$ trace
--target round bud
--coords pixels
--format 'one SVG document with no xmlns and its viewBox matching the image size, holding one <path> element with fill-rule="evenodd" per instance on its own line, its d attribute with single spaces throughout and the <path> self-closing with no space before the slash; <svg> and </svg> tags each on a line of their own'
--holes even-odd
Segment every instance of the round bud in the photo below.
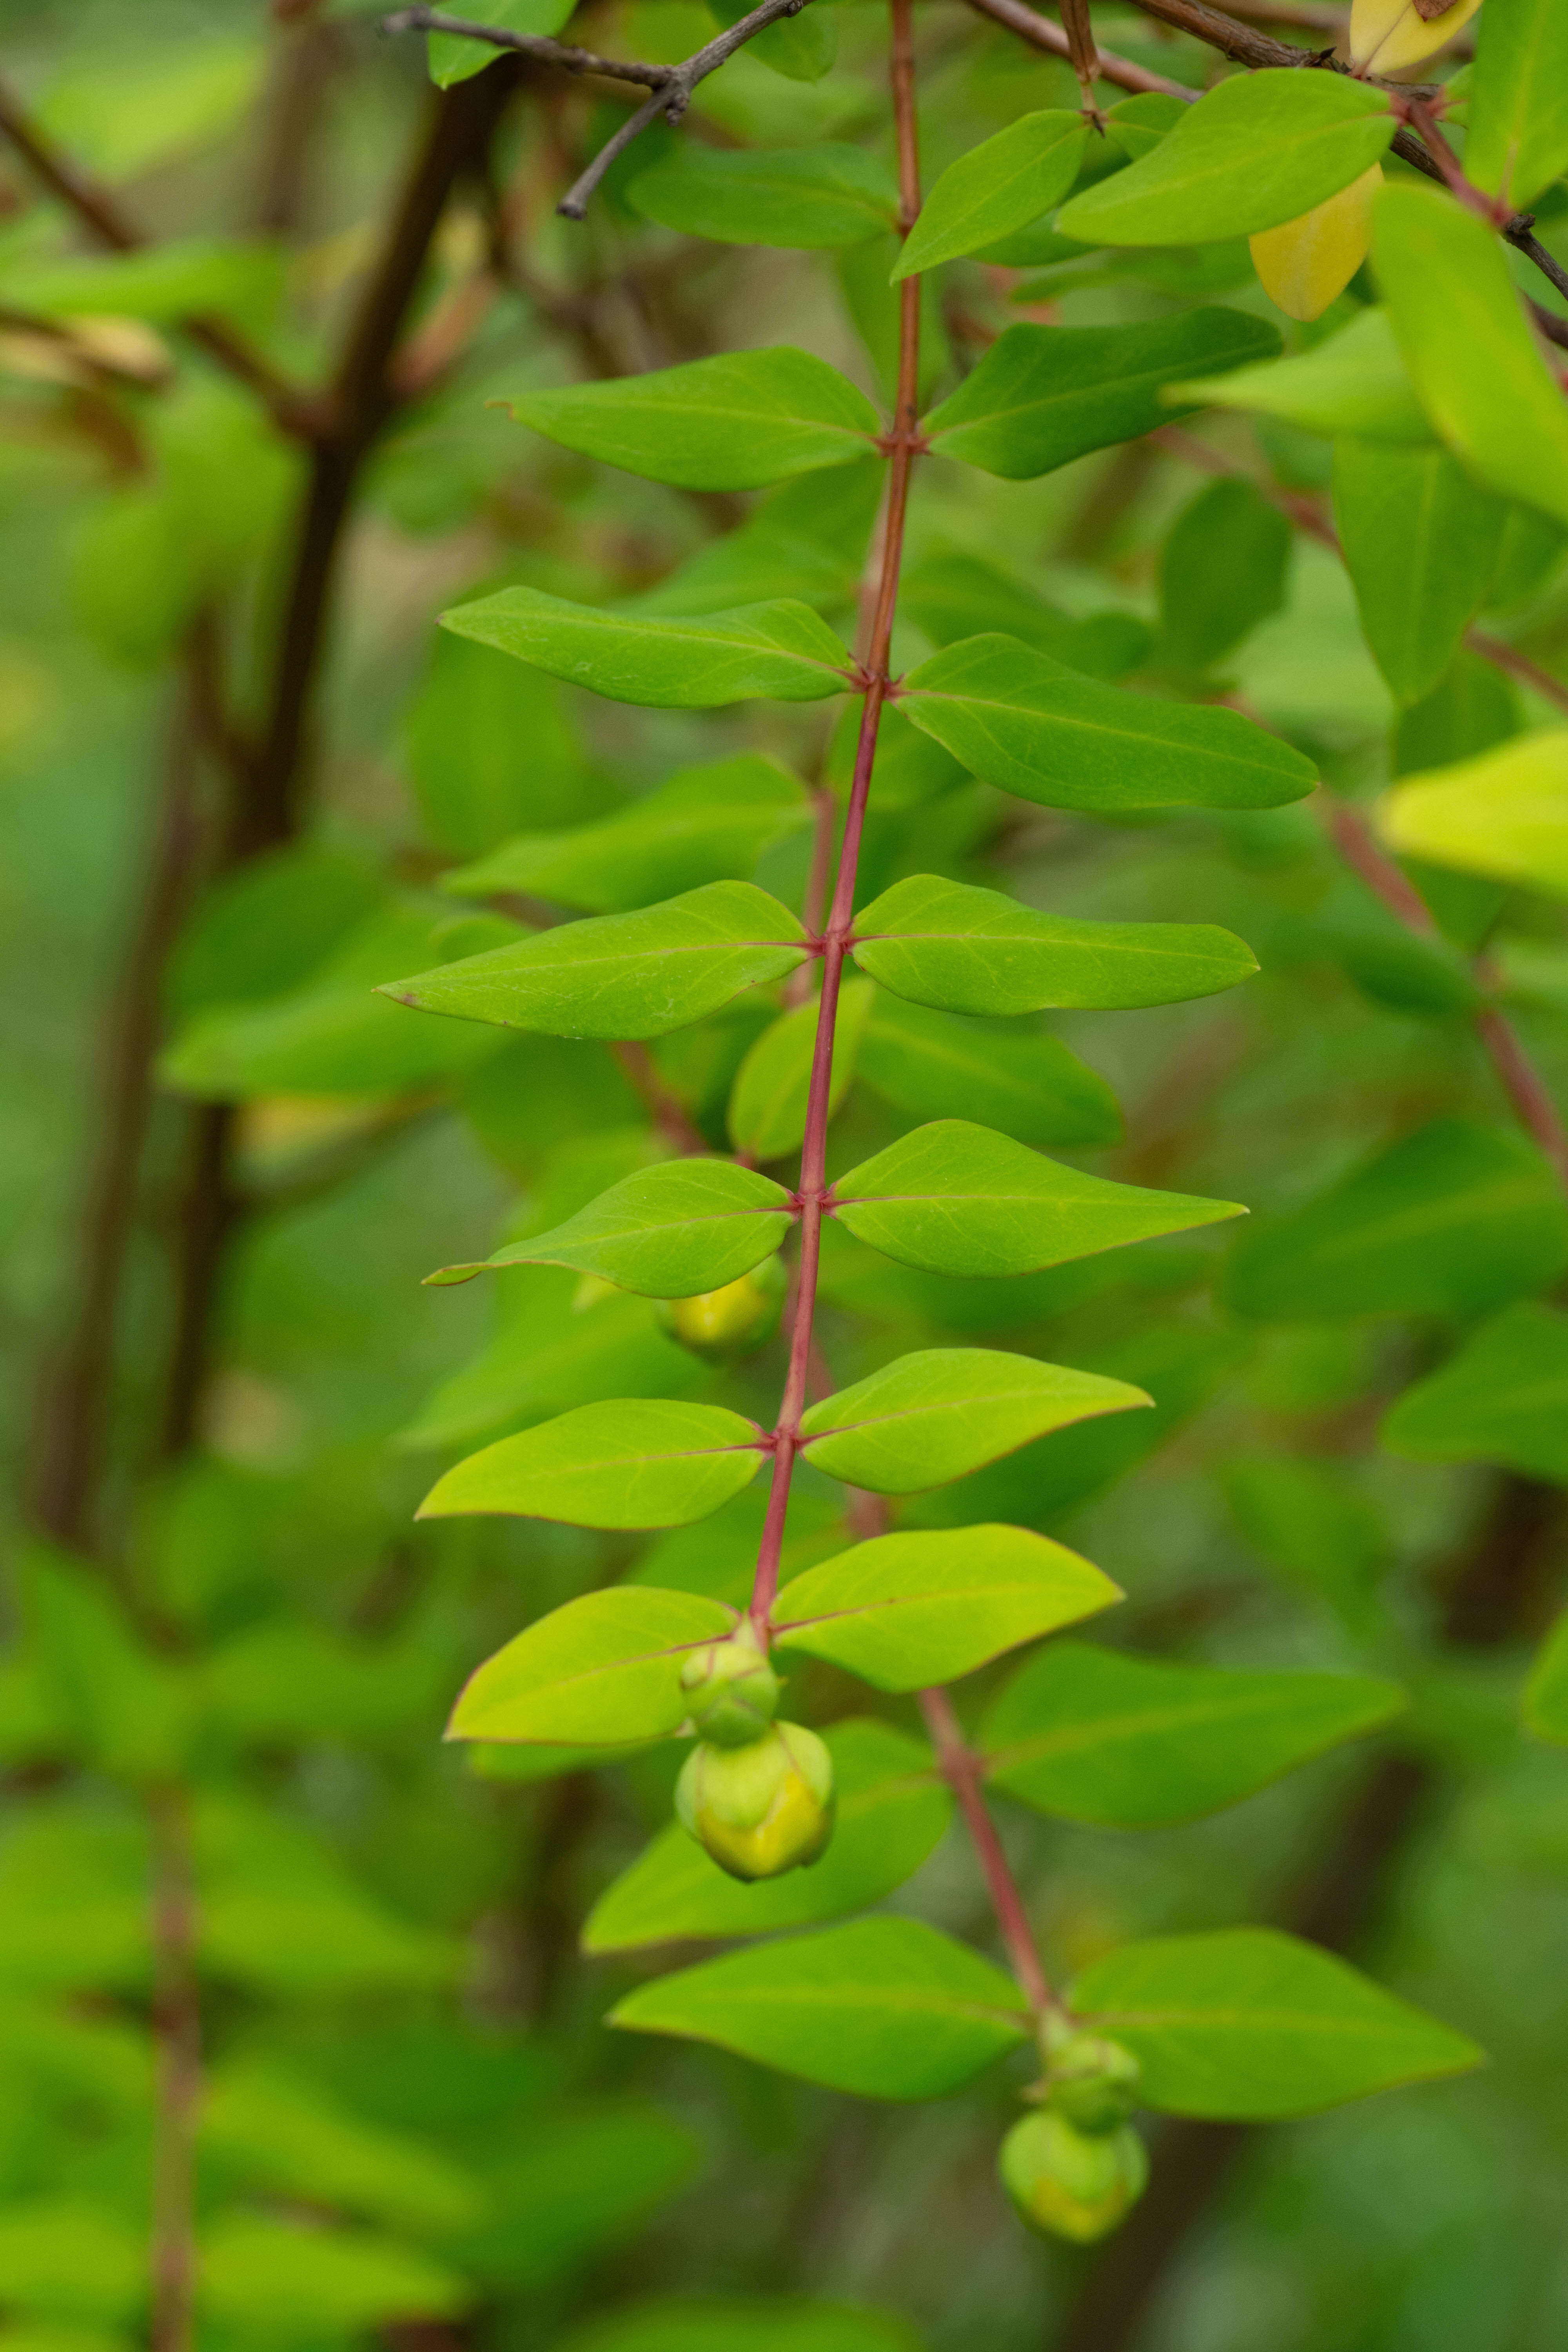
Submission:
<svg viewBox="0 0 1568 2352">
<path fill-rule="evenodd" d="M 726 1748 L 702 1740 L 688 1758 L 676 1789 L 676 1810 L 681 1823 L 729 1875 L 749 1882 L 773 1877 L 816 1860 L 827 1845 L 833 1823 L 833 1776 L 831 1759 L 822 1740 L 803 1727 L 782 1722 L 744 1746 Z"/>
<path fill-rule="evenodd" d="M 666 1331 L 691 1352 L 717 1364 L 732 1363 L 757 1351 L 773 1335 L 781 1318 L 787 1279 L 781 1261 L 775 1256 L 735 1280 L 709 1293 L 657 1303 L 658 1318 Z"/>
<path fill-rule="evenodd" d="M 1080 2029 L 1070 2029 L 1047 2038 L 1046 2096 L 1049 2107 L 1082 2131 L 1092 2135 L 1114 2132 L 1128 2121 L 1134 2106 L 1142 2068 L 1133 2054 L 1120 2044 Z"/>
<path fill-rule="evenodd" d="M 1062 2115 L 1047 2110 L 1029 2115 L 1015 2125 L 1003 2143 L 998 2165 L 1002 2182 L 1025 2224 L 1037 2232 L 1087 2244 L 1103 2238 L 1120 2223 L 1142 2193 L 1147 2179 L 1147 2157 L 1141 2138 L 1128 2126 L 1094 2134 L 1080 2131 Z"/>
<path fill-rule="evenodd" d="M 744 1619 L 732 1636 L 693 1650 L 681 1669 L 680 1683 L 689 1703 L 689 1717 L 703 1739 L 723 1748 L 739 1748 L 758 1740 L 771 1727 L 782 1687 L 752 1621 Z"/>
</svg>

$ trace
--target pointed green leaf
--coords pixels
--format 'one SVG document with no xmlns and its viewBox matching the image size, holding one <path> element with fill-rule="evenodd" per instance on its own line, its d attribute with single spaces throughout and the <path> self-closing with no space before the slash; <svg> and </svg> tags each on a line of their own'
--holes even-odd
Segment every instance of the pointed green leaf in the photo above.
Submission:
<svg viewBox="0 0 1568 2352">
<path fill-rule="evenodd" d="M 1511 209 L 1527 208 L 1568 166 L 1568 18 L 1558 0 L 1491 0 L 1481 19 L 1470 85 L 1464 156 L 1466 176 L 1489 194 L 1501 195 Z"/>
<path fill-rule="evenodd" d="M 1028 2015 L 1016 1984 L 978 1954 L 921 1922 L 877 1917 L 811 1936 L 756 1946 L 641 1986 L 610 2011 L 606 2022 L 630 2030 L 692 2036 L 811 2081 L 865 2096 L 910 2102 L 944 2096 L 964 2088 L 1003 2053 L 1028 2037 Z"/>
<path fill-rule="evenodd" d="M 739 1277 L 780 1248 L 796 1214 L 788 1192 L 760 1173 L 718 1159 L 693 1157 L 669 1161 L 621 1180 L 575 1215 L 548 1232 L 505 1246 L 482 1262 L 451 1265 L 426 1279 L 437 1284 L 458 1283 L 488 1269 L 524 1264 L 564 1265 L 592 1274 L 646 1297 L 684 1298 L 714 1289 Z"/>
<path fill-rule="evenodd" d="M 638 174 L 628 188 L 628 201 L 645 217 L 674 229 L 721 242 L 811 249 L 853 246 L 898 224 L 898 189 L 885 166 L 865 149 L 826 141 L 779 150 L 709 148 L 687 140 L 658 163 Z"/>
<path fill-rule="evenodd" d="M 460 1693 L 446 1735 L 450 1738 L 598 1747 L 643 1743 L 673 1733 L 689 1709 L 679 1675 L 690 1649 L 730 1633 L 736 1621 L 734 1611 L 705 1596 L 640 1586 L 617 1586 L 586 1593 L 536 1622 L 477 1669 Z"/>
<path fill-rule="evenodd" d="M 1165 1663 L 1074 1643 L 1054 1643 L 1030 1659 L 985 1715 L 979 1741 L 993 1784 L 1045 1813 L 1105 1827 L 1134 1829 L 1186 1822 L 1240 1801 L 1305 1761 L 1388 1720 L 1405 1702 L 1397 1685 L 1368 1677 L 1311 1673 L 1253 1673 Z"/>
<path fill-rule="evenodd" d="M 1114 1183 L 1049 1160 L 989 1129 L 954 1118 L 917 1129 L 834 1182 L 829 1212 L 858 1238 L 901 1263 L 952 1276 L 1017 1276 L 1161 1234 L 1181 1232 L 1247 1213 L 1239 1205 Z"/>
<path fill-rule="evenodd" d="M 1247 235 L 1293 220 L 1362 176 L 1386 151 L 1396 126 L 1386 92 L 1348 77 L 1283 68 L 1241 74 L 1221 82 L 1184 112 L 1160 143 L 1133 165 L 1077 195 L 1058 215 L 1061 234 L 1089 245 L 1180 246 Z"/>
<path fill-rule="evenodd" d="M 836 1812 L 832 1842 L 818 1863 L 773 1881 L 745 1885 L 726 1874 L 678 1823 L 669 1825 L 600 1898 L 583 1929 L 583 1948 L 589 1953 L 630 1949 L 675 1938 L 751 1936 L 813 1924 L 878 1903 L 919 1869 L 949 1825 L 952 1802 L 926 1748 L 883 1723 L 853 1718 L 830 1727 L 823 1734 L 834 1762 Z"/>
<path fill-rule="evenodd" d="M 602 1528 L 642 1528 L 680 1526 L 705 1517 L 750 1484 L 764 1459 L 760 1434 L 753 1423 L 722 1408 L 659 1400 L 623 1400 L 588 1404 L 480 1450 L 447 1472 L 425 1497 L 418 1517 L 497 1513 L 557 1519 L 568 1524 Z"/>
<path fill-rule="evenodd" d="M 565 1037 L 630 1039 L 661 1036 L 712 1012 L 748 987 L 782 977 L 805 960 L 805 932 L 788 908 L 750 883 L 716 883 L 637 912 L 584 919 L 384 987 L 382 992 L 417 1009 Z"/>
<path fill-rule="evenodd" d="M 983 780 L 1043 805 L 1107 812 L 1191 805 L 1238 808 L 1271 807 L 1303 797 L 1317 781 L 1311 761 L 1235 710 L 1158 700 L 1092 681 L 1005 635 L 984 635 L 945 649 L 910 671 L 902 681 L 897 708 Z"/>
<path fill-rule="evenodd" d="M 1568 1484 L 1568 1317 L 1535 1301 L 1508 1307 L 1471 1335 L 1448 1361 L 1405 1391 L 1383 1424 L 1382 1440 L 1394 1453 L 1413 1459 L 1490 1462 L 1531 1477 Z"/>
<path fill-rule="evenodd" d="M 742 1061 L 734 1081 L 728 1109 L 728 1129 L 734 1148 L 760 1160 L 775 1159 L 798 1148 L 804 1139 L 818 1021 L 818 999 L 815 996 L 786 1013 L 756 1038 Z M 829 1087 L 829 1116 L 839 1105 L 854 1078 L 859 1040 L 876 995 L 873 984 L 860 980 L 841 988 L 834 1034 L 834 1057 Z"/>
<path fill-rule="evenodd" d="M 959 1679 L 1005 1651 L 1110 1606 L 1123 1595 L 1098 1569 L 1061 1545 L 1023 1528 L 992 1524 L 944 1531 L 890 1534 L 863 1542 L 795 1578 L 779 1595 L 772 1615 L 778 1647 L 826 1659 L 882 1689 L 903 1693 Z"/>
<path fill-rule="evenodd" d="M 474 76 L 497 60 L 498 51 L 487 43 L 465 37 L 434 32 L 426 36 L 428 67 L 431 81 L 441 89 Z M 486 23 L 521 34 L 549 37 L 558 33 L 572 15 L 575 0 L 487 0 Z"/>
<path fill-rule="evenodd" d="M 1010 1353 L 983 1349 L 930 1349 L 909 1354 L 809 1408 L 801 1423 L 805 1458 L 836 1477 L 878 1493 L 913 1493 L 949 1482 L 1050 1431 L 1089 1417 L 1149 1404 L 1148 1396 L 1125 1383 Z"/>
<path fill-rule="evenodd" d="M 1181 403 L 1230 407 L 1275 417 L 1320 436 L 1354 435 L 1374 441 L 1417 444 L 1431 442 L 1432 427 L 1412 385 L 1387 312 L 1380 308 L 1363 310 L 1352 323 L 1304 353 L 1204 380 L 1172 383 L 1166 388 L 1167 415 Z"/>
<path fill-rule="evenodd" d="M 922 2352 L 922 2343 L 909 2324 L 887 2311 L 786 2294 L 775 2296 L 659 2295 L 592 2317 L 554 2347 L 552 2352 Z"/>
<path fill-rule="evenodd" d="M 1378 814 L 1381 835 L 1396 851 L 1442 866 L 1568 897 L 1568 729 L 1558 727 L 1517 737 L 1474 759 L 1446 766 L 1433 774 L 1409 776 L 1384 799 Z"/>
<path fill-rule="evenodd" d="M 1265 2120 L 1312 2114 L 1394 2085 L 1467 2072 L 1482 2062 L 1483 2053 L 1468 2039 L 1386 1992 L 1343 1961 L 1293 1937 L 1268 1929 L 1239 1928 L 1213 1933 L 1159 1937 L 1128 1946 L 1090 1968 L 1071 1990 L 1074 2014 L 1131 2049 L 1142 2066 L 1139 2095 L 1158 2110 L 1216 2119 Z"/>
<path fill-rule="evenodd" d="M 999 892 L 920 874 L 897 883 L 855 918 L 855 961 L 880 983 L 916 1003 L 973 1015 L 1016 1015 L 1049 1007 L 1124 1008 L 1188 1001 L 1230 987 L 1258 971 L 1257 960 L 1242 940 L 1215 926 L 1098 922 L 1038 912 Z"/>
<path fill-rule="evenodd" d="M 441 625 L 613 700 L 655 708 L 709 709 L 758 698 L 794 702 L 815 700 L 843 692 L 851 664 L 847 647 L 808 606 L 785 599 L 687 618 L 643 617 L 570 602 L 531 588 L 513 587 L 441 614 Z"/>
<path fill-rule="evenodd" d="M 1446 674 L 1493 571 L 1508 509 L 1438 446 L 1394 448 L 1384 443 L 1346 437 L 1336 445 L 1333 480 L 1334 514 L 1369 647 L 1396 700 L 1405 707 L 1423 699 Z"/>
<path fill-rule="evenodd" d="M 812 824 L 810 799 L 795 778 L 772 759 L 743 754 L 708 765 L 682 771 L 628 807 L 589 825 L 515 835 L 476 863 L 447 871 L 438 886 L 454 896 L 483 898 L 500 893 L 523 893 L 596 913 L 622 912 L 710 882 L 749 877 L 762 852 Z"/>
<path fill-rule="evenodd" d="M 688 488 L 731 491 L 761 488 L 795 475 L 861 458 L 881 427 L 867 396 L 826 362 L 788 345 L 725 354 L 664 370 L 510 397 L 507 404 L 515 418 L 566 447 L 647 478 Z"/>
<path fill-rule="evenodd" d="M 1139 436 L 1169 421 L 1174 412 L 1161 394 L 1182 378 L 1213 374 L 1273 359 L 1280 349 L 1278 333 L 1268 322 L 1234 310 L 1207 307 L 1135 325 L 1099 328 L 1063 328 L 1022 324 L 1008 328 L 963 382 L 923 422 L 932 449 L 1008 478 L 1033 478 L 1089 452 Z"/>
<path fill-rule="evenodd" d="M 860 1042 L 856 1067 L 866 1083 L 900 1110 L 921 1118 L 968 1114 L 1034 1145 L 1084 1149 L 1117 1142 L 1123 1133 L 1120 1108 L 1109 1086 L 1055 1037 L 1042 1030 L 976 1022 L 880 996 L 873 1006 Z"/>
<path fill-rule="evenodd" d="M 932 553 L 905 568 L 900 576 L 900 610 L 941 647 L 987 630 L 1014 636 L 1086 675 L 1114 680 L 1141 667 L 1153 640 L 1148 625 L 1129 613 L 1110 609 L 1072 620 L 1012 574 L 972 553 L 952 549 Z M 884 734 L 891 721 L 900 725 L 895 709 L 883 711 Z"/>
<path fill-rule="evenodd" d="M 1292 1215 L 1259 1225 L 1241 1239 L 1228 1268 L 1227 1297 L 1238 1314 L 1261 1320 L 1303 1320 L 1405 1312 L 1465 1317 L 1549 1281 L 1568 1263 L 1568 1205 L 1544 1157 L 1518 1132 L 1467 1119 L 1445 1117 L 1374 1156 Z"/>
<path fill-rule="evenodd" d="M 1528 322 L 1502 244 L 1486 222 L 1454 203 L 1452 196 L 1413 181 L 1386 185 L 1373 206 L 1373 259 L 1404 359 L 1422 404 L 1441 439 L 1493 489 L 1568 523 L 1568 404 Z"/>
<path fill-rule="evenodd" d="M 1147 91 L 1121 100 L 1104 111 L 1108 137 L 1134 163 L 1157 146 L 1196 100 L 1196 91 L 1178 98 L 1173 92 Z"/>
<path fill-rule="evenodd" d="M 1053 110 L 1022 116 L 948 166 L 931 187 L 890 275 L 894 282 L 958 256 L 974 253 L 1035 221 L 1054 208 L 1073 184 L 1089 135 L 1089 125 L 1080 113 Z"/>
<path fill-rule="evenodd" d="M 1557 1619 L 1537 1655 L 1523 1694 L 1522 1712 L 1525 1727 L 1537 1738 L 1568 1748 L 1568 1611 Z"/>
</svg>

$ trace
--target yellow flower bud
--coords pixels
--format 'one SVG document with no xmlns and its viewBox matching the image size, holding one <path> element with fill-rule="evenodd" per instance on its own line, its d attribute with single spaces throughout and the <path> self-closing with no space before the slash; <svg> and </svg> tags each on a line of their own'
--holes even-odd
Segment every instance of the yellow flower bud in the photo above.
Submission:
<svg viewBox="0 0 1568 2352">
<path fill-rule="evenodd" d="M 758 1350 L 778 1328 L 787 1282 L 782 1264 L 775 1256 L 739 1278 L 709 1293 L 658 1303 L 658 1313 L 665 1329 L 684 1347 L 708 1360 L 722 1364 L 735 1361 Z"/>
<path fill-rule="evenodd" d="M 833 1774 L 830 1756 L 820 1738 L 801 1727 L 783 1722 L 747 1745 L 730 1748 L 700 1741 L 687 1759 L 676 1789 L 676 1811 L 682 1824 L 728 1874 L 747 1882 L 773 1877 L 816 1860 L 828 1844 L 833 1824 Z"/>
<path fill-rule="evenodd" d="M 1353 0 L 1349 41 L 1351 61 L 1362 71 L 1389 76 L 1405 72 L 1436 52 L 1469 21 L 1480 5 L 1480 0 L 1459 0 L 1435 14 L 1415 0 Z"/>
<path fill-rule="evenodd" d="M 1254 265 L 1266 293 L 1289 317 L 1303 321 L 1316 320 L 1344 289 L 1365 257 L 1370 243 L 1372 201 L 1383 181 L 1382 166 L 1375 164 L 1335 195 L 1296 219 L 1253 235 L 1249 241 Z"/>
<path fill-rule="evenodd" d="M 1127 2126 L 1105 2133 L 1084 2133 L 1058 2113 L 1047 2111 L 1029 2115 L 1013 2126 L 1003 2144 L 998 2163 L 1002 2182 L 1025 2224 L 1040 2234 L 1058 2236 L 1079 2243 L 1095 2242 L 1118 2226 L 1142 2192 L 1147 2178 L 1147 2157 L 1141 2138 Z"/>
<path fill-rule="evenodd" d="M 691 1652 L 679 1675 L 682 1690 L 689 1696 L 690 1719 L 705 1741 L 725 1748 L 738 1748 L 759 1740 L 768 1729 L 775 1714 L 781 1685 L 752 1621 L 744 1619 L 733 1635 Z"/>
</svg>

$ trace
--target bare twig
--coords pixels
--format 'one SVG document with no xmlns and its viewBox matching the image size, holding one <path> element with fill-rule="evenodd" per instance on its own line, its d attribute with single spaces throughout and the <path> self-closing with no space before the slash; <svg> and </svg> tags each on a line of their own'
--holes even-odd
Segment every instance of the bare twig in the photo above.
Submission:
<svg viewBox="0 0 1568 2352">
<path fill-rule="evenodd" d="M 1022 0 L 967 0 L 967 5 L 1051 57 L 1071 62 L 1071 48 L 1067 36 L 1057 25 Z M 1100 46 L 1097 50 L 1099 77 L 1133 94 L 1165 94 L 1194 101 L 1199 93 Z"/>
<path fill-rule="evenodd" d="M 409 31 L 437 32 L 476 40 L 573 74 L 589 74 L 661 89 L 677 69 L 668 65 L 610 58 L 577 46 L 449 15 L 424 6 L 412 6 L 384 18 L 383 30 L 391 36 Z"/>
<path fill-rule="evenodd" d="M 1064 31 L 1068 38 L 1071 60 L 1079 81 L 1083 110 L 1099 129 L 1104 124 L 1094 100 L 1093 89 L 1100 69 L 1088 0 L 1058 0 Z"/>
</svg>

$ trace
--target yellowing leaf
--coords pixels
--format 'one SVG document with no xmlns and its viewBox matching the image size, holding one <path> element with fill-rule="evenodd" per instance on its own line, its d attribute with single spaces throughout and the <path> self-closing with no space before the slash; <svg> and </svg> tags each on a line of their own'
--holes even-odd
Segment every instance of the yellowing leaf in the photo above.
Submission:
<svg viewBox="0 0 1568 2352">
<path fill-rule="evenodd" d="M 1427 17 L 1412 0 L 1353 0 L 1350 33 L 1351 59 L 1358 68 L 1384 76 L 1404 72 L 1436 53 L 1459 32 L 1479 6 L 1481 0 L 1459 0 L 1438 16 Z"/>
<path fill-rule="evenodd" d="M 1295 220 L 1254 234 L 1249 242 L 1253 261 L 1266 293 L 1287 315 L 1302 321 L 1316 320 L 1345 289 L 1365 257 L 1370 246 L 1372 198 L 1384 181 L 1381 164 L 1373 163 L 1360 178 Z"/>
<path fill-rule="evenodd" d="M 1568 728 L 1541 730 L 1512 740 L 1472 760 L 1410 779 L 1384 797 L 1378 813 L 1379 830 L 1390 847 L 1425 860 L 1568 897 Z"/>
</svg>

